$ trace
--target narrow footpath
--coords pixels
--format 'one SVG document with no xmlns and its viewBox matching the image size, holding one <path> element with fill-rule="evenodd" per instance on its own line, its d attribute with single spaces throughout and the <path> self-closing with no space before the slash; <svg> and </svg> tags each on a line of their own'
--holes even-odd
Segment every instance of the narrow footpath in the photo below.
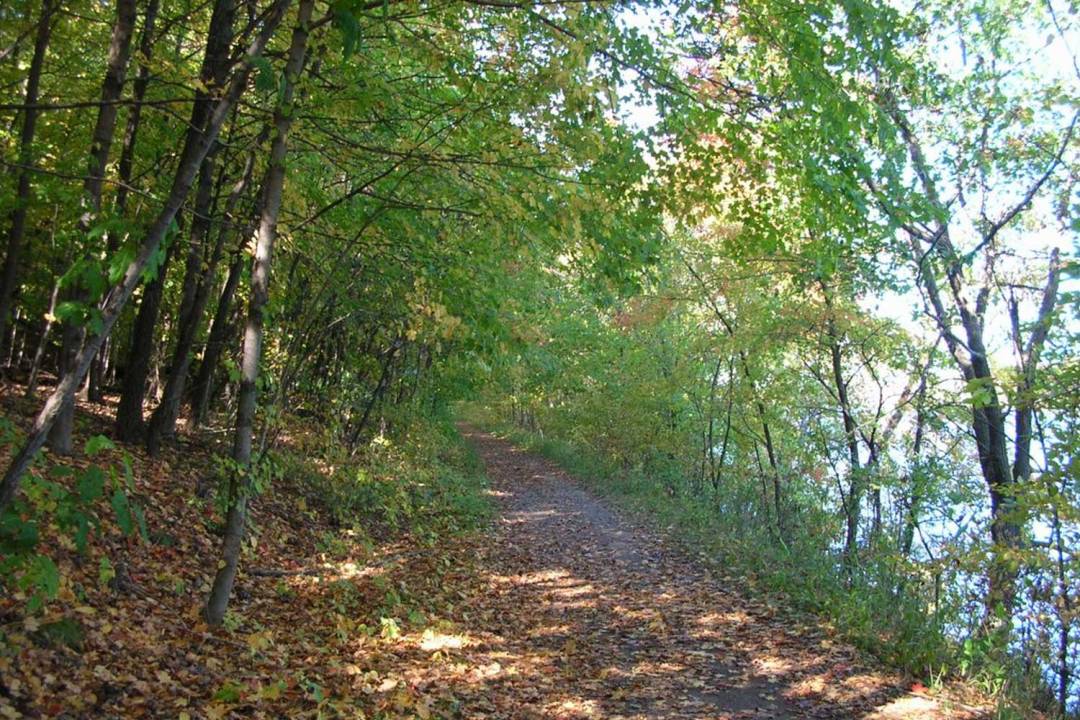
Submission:
<svg viewBox="0 0 1080 720">
<path fill-rule="evenodd" d="M 979 715 L 909 691 L 910 683 L 877 667 L 811 621 L 739 593 L 732 581 L 708 569 L 661 534 L 617 512 L 547 460 L 486 433 L 466 429 L 466 435 L 484 461 L 500 511 L 490 544 L 482 550 L 491 595 L 486 596 L 481 647 L 487 657 L 465 687 L 455 687 L 463 718 L 865 718 L 871 720 L 971 718 Z"/>
</svg>

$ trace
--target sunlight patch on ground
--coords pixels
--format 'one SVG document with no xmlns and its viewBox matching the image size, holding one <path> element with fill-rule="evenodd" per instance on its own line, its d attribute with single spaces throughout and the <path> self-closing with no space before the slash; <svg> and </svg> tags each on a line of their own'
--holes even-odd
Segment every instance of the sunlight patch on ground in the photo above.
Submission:
<svg viewBox="0 0 1080 720">
<path fill-rule="evenodd" d="M 597 603 L 595 599 L 584 599 L 586 600 L 563 601 L 548 601 L 546 604 L 550 607 L 564 611 L 568 610 L 587 609 L 592 609 L 597 607 Z"/>
<path fill-rule="evenodd" d="M 630 620 L 641 621 L 647 622 L 656 620 L 659 616 L 658 612 L 649 608 L 643 609 L 636 609 L 620 604 L 615 604 L 611 609 L 616 616 Z"/>
<path fill-rule="evenodd" d="M 841 687 L 849 691 L 858 692 L 866 691 L 866 689 L 880 686 L 883 682 L 880 676 L 870 673 L 859 673 L 857 674 L 852 674 L 844 678 L 838 683 L 833 682 L 835 687 Z"/>
<path fill-rule="evenodd" d="M 346 561 L 334 565 L 336 572 L 336 579 L 341 580 L 378 576 L 386 574 L 386 569 L 383 567 L 364 564 L 362 565 L 352 561 Z"/>
<path fill-rule="evenodd" d="M 553 569 L 515 575 L 504 575 L 490 574 L 489 581 L 494 585 L 525 585 L 545 583 L 566 578 L 570 578 L 570 573 L 564 569 Z"/>
<path fill-rule="evenodd" d="M 419 643 L 419 647 L 426 651 L 432 652 L 450 649 L 459 649 L 464 647 L 470 643 L 468 636 L 457 634 L 445 634 L 428 629 L 422 633 Z"/>
<path fill-rule="evenodd" d="M 681 673 L 688 669 L 684 663 L 646 661 L 636 664 L 631 671 L 631 675 L 653 675 L 666 676 Z"/>
<path fill-rule="evenodd" d="M 600 717 L 597 705 L 594 701 L 577 698 L 570 698 L 563 701 L 553 708 L 550 709 L 556 718 L 587 718 Z"/>
<path fill-rule="evenodd" d="M 752 619 L 744 612 L 738 611 L 723 613 L 711 613 L 702 616 L 697 619 L 697 624 L 707 628 L 712 628 L 719 625 L 730 624 L 740 625 L 752 622 Z"/>
<path fill-rule="evenodd" d="M 561 597 L 572 598 L 584 595 L 595 595 L 596 591 L 594 587 L 590 584 L 580 584 L 561 587 L 557 587 L 550 592 Z"/>
<path fill-rule="evenodd" d="M 866 716 L 865 720 L 939 720 L 947 716 L 940 704 L 931 698 L 913 695 L 908 695 L 894 700 L 883 706 Z"/>
<path fill-rule="evenodd" d="M 793 670 L 795 666 L 790 660 L 776 656 L 769 655 L 753 659 L 753 666 L 757 674 L 767 676 L 781 676 Z"/>
<path fill-rule="evenodd" d="M 568 624 L 557 624 L 555 625 L 544 625 L 536 627 L 529 631 L 528 637 L 533 638 L 552 637 L 550 636 L 561 637 L 570 634 L 575 628 Z"/>
<path fill-rule="evenodd" d="M 495 661 L 473 668 L 470 674 L 475 681 L 484 681 L 495 677 L 505 673 L 503 664 L 497 661 Z"/>
<path fill-rule="evenodd" d="M 558 511 L 552 510 L 538 510 L 536 511 L 522 511 L 509 514 L 502 520 L 503 524 L 511 524 L 524 522 L 531 519 L 547 517 L 553 517 L 562 515 Z"/>
<path fill-rule="evenodd" d="M 800 697 L 809 697 L 823 693 L 827 685 L 827 679 L 825 675 L 817 674 L 805 678 L 791 685 L 791 691 L 792 695 Z"/>
<path fill-rule="evenodd" d="M 835 668 L 811 675 L 789 686 L 789 695 L 795 697 L 812 697 L 818 701 L 840 703 L 853 696 L 866 695 L 878 690 L 889 683 L 887 678 L 870 673 L 856 673 L 838 678 L 839 671 Z M 844 667 L 843 673 L 849 669 L 845 666 L 837 666 Z"/>
</svg>

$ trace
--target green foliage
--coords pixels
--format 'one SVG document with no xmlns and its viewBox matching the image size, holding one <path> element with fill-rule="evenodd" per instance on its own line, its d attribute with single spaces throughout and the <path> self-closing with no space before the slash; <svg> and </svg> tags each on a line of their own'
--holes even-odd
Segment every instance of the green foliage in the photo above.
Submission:
<svg viewBox="0 0 1080 720">
<path fill-rule="evenodd" d="M 1066 278 L 1075 261 L 1075 182 L 1077 160 L 1075 64 L 1031 61 L 1045 52 L 1071 56 L 1066 38 L 1076 24 L 1036 3 L 933 3 L 906 8 L 853 1 L 837 8 L 754 2 L 681 18 L 671 42 L 702 61 L 685 80 L 703 101 L 687 105 L 663 96 L 649 197 L 665 210 L 664 244 L 648 246 L 648 269 L 623 288 L 598 282 L 571 257 L 515 272 L 515 286 L 501 313 L 510 335 L 487 365 L 474 368 L 482 408 L 468 408 L 484 424 L 523 433 L 546 453 L 680 533 L 691 546 L 830 619 L 862 645 L 921 676 L 965 675 L 999 698 L 1043 706 L 1052 682 L 1062 715 L 1075 707 L 1075 587 L 1080 567 L 1069 547 L 1077 536 L 1075 309 Z M 1012 608 L 987 587 L 1017 577 Z M 1008 462 L 986 462 L 988 434 L 1003 438 L 994 451 Z M 986 634 L 994 619 L 1010 632 Z M 1027 410 L 1030 436 L 1020 437 Z"/>
<path fill-rule="evenodd" d="M 23 486 L 23 494 L 0 519 L 0 577 L 8 587 L 26 595 L 28 613 L 36 612 L 59 593 L 62 581 L 61 571 L 54 559 L 54 550 L 41 547 L 41 533 L 51 527 L 80 555 L 86 554 L 90 533 L 103 533 L 108 526 L 103 520 L 102 504 L 107 498 L 115 525 L 122 534 L 129 536 L 138 532 L 145 542 L 148 537 L 145 516 L 141 506 L 130 499 L 134 486 L 130 458 L 124 453 L 117 464 L 100 465 L 88 464 L 78 469 L 63 465 L 53 465 L 47 473 L 33 475 Z M 88 455 L 97 455 L 113 448 L 112 442 L 99 436 L 90 439 L 86 445 Z M 116 574 L 107 557 L 101 557 L 99 575 L 103 585 Z"/>
<path fill-rule="evenodd" d="M 77 651 L 81 650 L 84 640 L 86 631 L 79 621 L 70 617 L 65 617 L 58 620 L 42 624 L 33 635 L 35 642 L 44 646 L 62 646 Z"/>
<path fill-rule="evenodd" d="M 213 699 L 219 701 L 226 703 L 235 703 L 240 701 L 242 697 L 242 688 L 231 682 L 226 681 L 213 695 Z"/>
<path fill-rule="evenodd" d="M 234 610 L 228 610 L 223 619 L 222 626 L 231 633 L 237 632 L 244 624 L 244 620 L 243 616 Z"/>
<path fill-rule="evenodd" d="M 491 509 L 483 490 L 485 482 L 475 457 L 448 423 L 440 421 L 419 424 L 393 437 L 378 436 L 354 458 L 339 456 L 326 459 L 334 468 L 329 478 L 308 473 L 309 479 L 342 525 L 358 527 L 366 536 L 409 532 L 434 542 L 439 535 L 476 529 L 489 518 Z"/>
<path fill-rule="evenodd" d="M 234 501 L 233 492 L 246 493 L 249 497 L 256 497 L 266 492 L 275 480 L 279 480 L 288 470 L 290 461 L 282 453 L 268 452 L 260 455 L 251 465 L 239 465 L 230 456 L 214 455 L 211 477 L 215 484 L 214 505 L 219 515 L 223 517 L 226 513 L 230 503 Z"/>
<path fill-rule="evenodd" d="M 1076 63 L 1035 61 L 1069 56 L 1077 19 L 1039 2 L 795 3 L 785 0 L 664 4 L 379 4 L 333 0 L 328 21 L 313 23 L 309 55 L 297 83 L 259 371 L 255 463 L 218 462 L 218 509 L 291 478 L 304 483 L 358 539 L 407 531 L 428 539 L 481 525 L 489 513 L 478 471 L 444 419 L 450 402 L 476 397 L 563 462 L 684 529 L 690 542 L 833 618 L 852 635 L 918 672 L 938 674 L 979 630 L 989 574 L 1017 571 L 1014 637 L 994 641 L 1042 682 L 1057 673 L 1062 712 L 1076 693 L 1075 659 L 1054 644 L 1076 630 L 1077 459 L 1076 260 L 1067 250 L 1077 231 Z M 103 330 L 100 301 L 137 258 L 146 260 L 134 299 L 148 308 L 155 289 L 168 320 L 151 328 L 141 347 L 173 348 L 196 288 L 212 290 L 204 312 L 221 316 L 218 359 L 197 316 L 193 352 L 212 401 L 205 422 L 233 418 L 239 371 L 236 315 L 247 300 L 217 295 L 225 257 L 239 257 L 238 286 L 250 285 L 249 239 L 266 197 L 268 119 L 282 107 L 289 20 L 275 30 L 221 131 L 219 149 L 204 168 L 211 211 L 201 218 L 191 197 L 148 258 L 140 245 L 147 226 L 175 186 L 173 166 L 186 144 L 187 104 L 208 89 L 201 54 L 214 5 L 165 1 L 148 49 L 132 52 L 119 118 L 140 125 L 114 129 L 99 212 L 86 213 L 87 153 L 114 19 L 112 4 L 77 0 L 53 19 L 35 138 L 24 146 L 16 129 L 29 114 L 15 99 L 1 108 L 0 155 L 15 172 L 0 187 L 3 227 L 25 205 L 27 231 L 3 350 L 25 366 L 39 344 L 46 371 L 54 371 L 60 336 L 44 320 Z M 79 553 L 108 517 L 125 536 L 149 536 L 126 459 L 120 464 L 35 472 L 0 523 L 3 577 L 41 600 L 57 592 L 59 569 L 39 548 L 41 532 L 54 526 Z M 1027 410 L 1035 469 L 995 492 L 1006 512 L 990 506 L 972 418 Z M 25 88 L 37 8 L 23 3 L 0 22 L 0 87 Z M 111 331 L 109 366 L 127 373 L 140 314 L 124 311 Z M 996 667 L 982 650 L 964 655 L 972 677 L 987 667 L 990 691 L 1013 691 L 1013 662 Z M 268 15 L 254 8 L 223 46 L 245 47 Z M 1042 318 L 1041 300 L 1057 263 L 1062 273 L 1059 303 Z M 990 535 L 991 513 L 1017 528 L 1011 548 Z M 92 438 L 84 450 L 95 459 L 116 451 L 107 439 Z M 1008 450 L 1024 444 L 1002 420 L 994 429 Z M 127 102 L 140 74 L 148 81 L 143 107 Z M 327 537 L 322 549 L 336 555 L 345 540 Z M 288 432 L 297 418 L 323 432 Z M 13 425 L 4 423 L 0 442 L 15 445 Z M 982 324 L 988 342 L 973 342 L 969 329 Z"/>
</svg>

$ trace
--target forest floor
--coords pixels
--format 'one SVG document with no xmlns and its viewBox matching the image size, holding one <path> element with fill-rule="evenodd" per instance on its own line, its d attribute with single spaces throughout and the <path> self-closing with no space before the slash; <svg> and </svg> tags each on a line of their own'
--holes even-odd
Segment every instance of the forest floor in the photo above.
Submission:
<svg viewBox="0 0 1080 720">
<path fill-rule="evenodd" d="M 250 536 L 225 628 L 209 628 L 200 615 L 219 552 L 221 516 L 207 485 L 228 430 L 212 428 L 167 447 L 160 458 L 148 458 L 137 446 L 105 451 L 92 461 L 132 463 L 132 499 L 145 509 L 148 536 L 125 535 L 107 521 L 112 509 L 104 502 L 94 511 L 102 518 L 82 553 L 55 526 L 42 526 L 42 546 L 61 569 L 60 591 L 41 611 L 27 612 L 25 593 L 0 594 L 0 718 L 348 718 L 369 720 L 659 718 L 863 718 L 870 720 L 973 718 L 979 714 L 911 690 L 911 683 L 868 662 L 812 619 L 788 614 L 769 600 L 739 592 L 737 581 L 711 571 L 656 529 L 613 510 L 548 461 L 486 433 L 464 430 L 486 467 L 490 485 L 477 481 L 475 494 L 487 493 L 492 518 L 479 529 L 368 525 L 362 534 L 335 521 L 315 479 L 288 472 L 253 500 Z M 109 429 L 113 398 L 107 404 L 79 403 L 78 444 Z M 26 427 L 35 404 L 10 387 L 0 393 L 0 410 L 17 426 Z M 300 434 L 288 439 L 294 458 L 309 457 Z M 56 459 L 47 454 L 38 472 L 48 475 Z M 78 455 L 64 462 L 79 468 L 89 461 Z"/>
</svg>

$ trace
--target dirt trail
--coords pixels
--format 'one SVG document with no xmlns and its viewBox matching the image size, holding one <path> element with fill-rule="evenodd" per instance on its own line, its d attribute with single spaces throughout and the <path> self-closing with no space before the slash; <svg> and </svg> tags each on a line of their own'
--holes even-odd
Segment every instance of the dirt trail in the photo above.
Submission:
<svg viewBox="0 0 1080 720">
<path fill-rule="evenodd" d="M 759 601 L 750 602 L 661 535 L 615 512 L 548 461 L 490 435 L 466 429 L 466 433 L 486 465 L 500 513 L 492 544 L 484 550 L 483 564 L 490 572 L 483 636 L 488 661 L 460 697 L 462 717 L 523 718 L 917 718 L 972 717 L 908 692 L 900 680 L 863 663 L 858 654 L 807 621 L 800 622 Z"/>
</svg>

